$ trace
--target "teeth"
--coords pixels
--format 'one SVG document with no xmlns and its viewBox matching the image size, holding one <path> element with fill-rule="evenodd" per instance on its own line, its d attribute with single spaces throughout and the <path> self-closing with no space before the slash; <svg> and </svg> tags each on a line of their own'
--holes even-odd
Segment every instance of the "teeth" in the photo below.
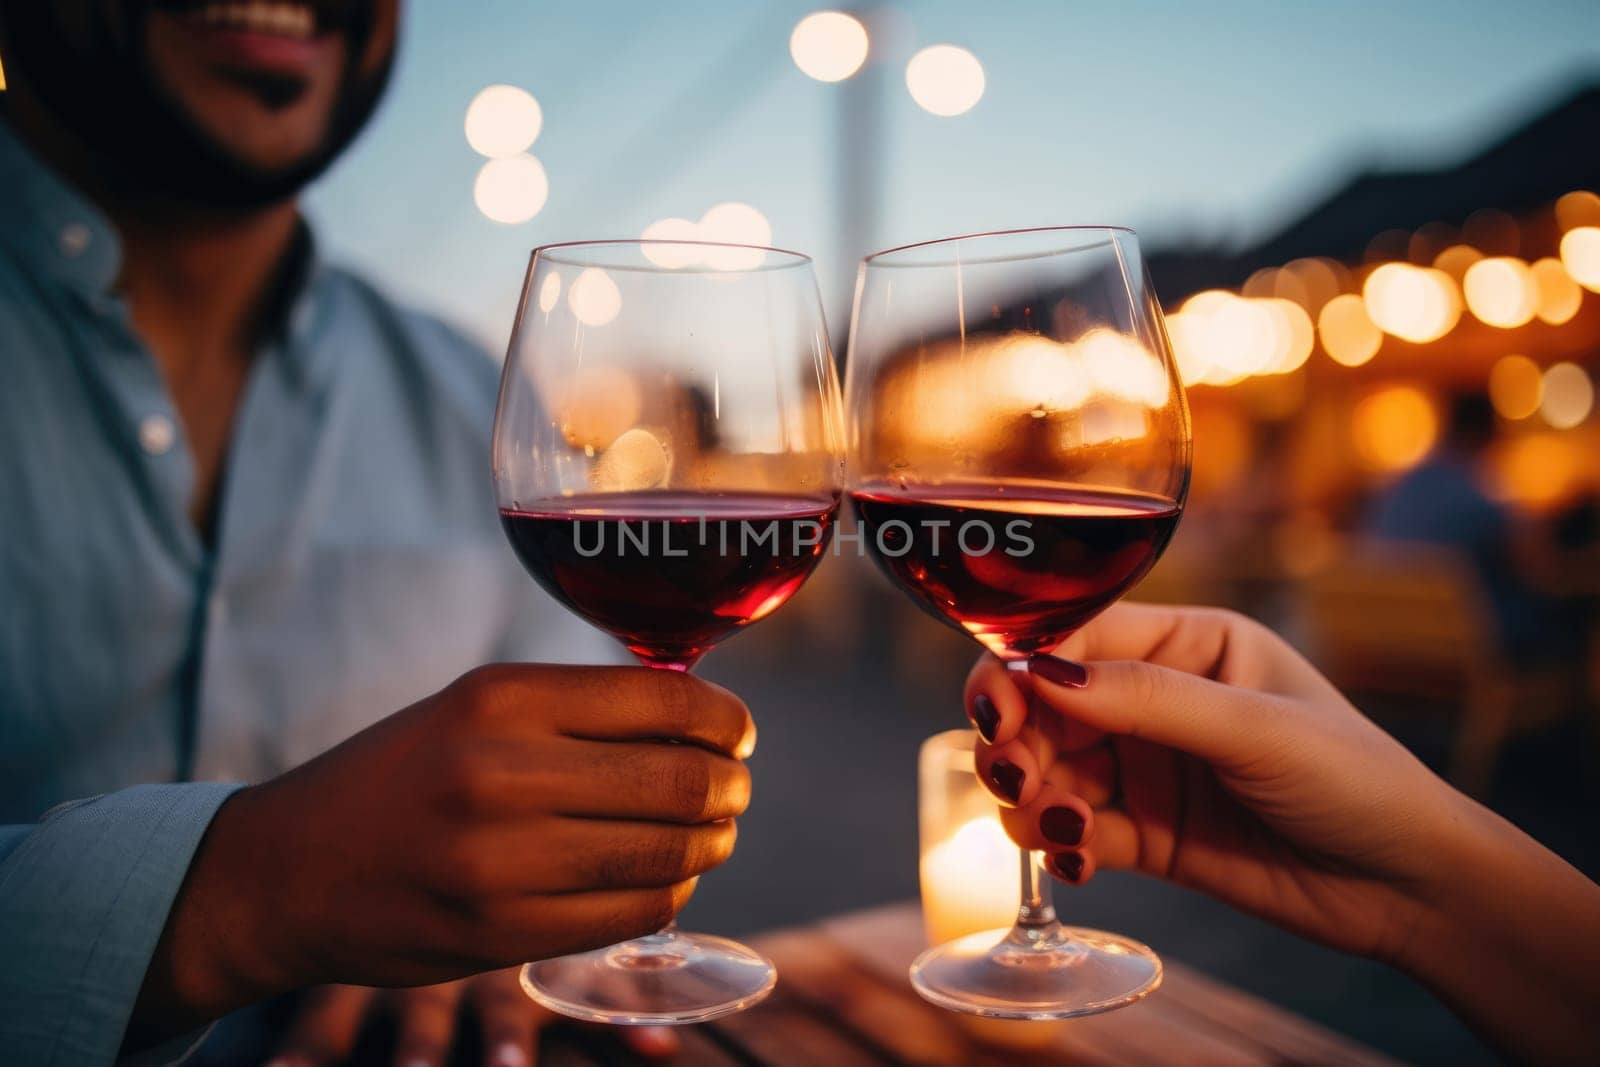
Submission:
<svg viewBox="0 0 1600 1067">
<path fill-rule="evenodd" d="M 305 40 L 315 32 L 315 14 L 309 6 L 292 3 L 274 3 L 252 0 L 246 3 L 211 3 L 203 5 L 193 11 L 191 17 L 210 27 L 256 33 L 264 33 Z"/>
</svg>

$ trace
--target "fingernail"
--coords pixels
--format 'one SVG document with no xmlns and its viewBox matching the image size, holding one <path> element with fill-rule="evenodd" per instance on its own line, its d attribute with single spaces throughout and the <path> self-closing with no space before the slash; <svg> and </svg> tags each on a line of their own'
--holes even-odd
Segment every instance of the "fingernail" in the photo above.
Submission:
<svg viewBox="0 0 1600 1067">
<path fill-rule="evenodd" d="M 1046 655 L 1036 655 L 1029 658 L 1028 663 L 1029 673 L 1051 683 L 1071 688 L 1082 688 L 1088 684 L 1088 672 L 1084 666 L 1075 662 Z"/>
<path fill-rule="evenodd" d="M 1044 810 L 1040 815 L 1039 822 L 1040 831 L 1048 839 L 1063 846 L 1075 846 L 1081 843 L 1085 827 L 1085 821 L 1081 814 L 1072 808 L 1063 806 L 1054 806 Z"/>
<path fill-rule="evenodd" d="M 999 795 L 1014 804 L 1019 800 L 1025 778 L 1025 772 L 1011 761 L 1003 758 L 994 761 L 990 766 L 989 775 L 990 781 Z"/>
<path fill-rule="evenodd" d="M 524 1067 L 528 1062 L 527 1053 L 518 1044 L 511 1042 L 506 1042 L 497 1046 L 493 1055 L 491 1062 L 499 1067 Z"/>
<path fill-rule="evenodd" d="M 1049 866 L 1055 875 L 1067 881 L 1076 883 L 1081 878 L 1084 867 L 1084 860 L 1082 854 L 1075 852 L 1064 852 L 1050 855 L 1048 859 Z"/>
<path fill-rule="evenodd" d="M 986 742 L 991 743 L 995 740 L 1000 719 L 999 714 L 988 696 L 981 693 L 974 697 L 971 717 L 978 731 Z"/>
</svg>

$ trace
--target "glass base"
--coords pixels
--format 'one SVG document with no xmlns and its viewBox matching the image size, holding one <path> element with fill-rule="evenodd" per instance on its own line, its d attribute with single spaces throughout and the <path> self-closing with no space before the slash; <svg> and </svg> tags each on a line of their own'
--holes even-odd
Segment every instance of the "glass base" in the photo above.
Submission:
<svg viewBox="0 0 1600 1067">
<path fill-rule="evenodd" d="M 623 1025 L 674 1025 L 705 1021 L 749 1008 L 764 999 L 776 984 L 776 969 L 770 961 L 738 942 L 714 936 L 671 930 L 589 952 L 528 963 L 520 972 L 521 985 L 531 999 L 557 1013 L 586 1021 Z"/>
<path fill-rule="evenodd" d="M 1107 932 L 1052 925 L 1048 932 L 1000 929 L 979 932 L 924 952 L 911 966 L 910 977 L 915 990 L 928 1001 L 949 1010 L 993 1018 L 1040 1020 L 1062 1019 L 1112 1010 L 1136 1002 L 1159 987 L 1164 971 L 1159 957 L 1142 943 Z"/>
</svg>

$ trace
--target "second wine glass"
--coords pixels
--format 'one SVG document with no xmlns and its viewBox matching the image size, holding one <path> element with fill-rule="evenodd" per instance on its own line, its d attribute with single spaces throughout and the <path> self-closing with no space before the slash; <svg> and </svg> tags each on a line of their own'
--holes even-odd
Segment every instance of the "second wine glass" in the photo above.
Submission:
<svg viewBox="0 0 1600 1067">
<path fill-rule="evenodd" d="M 851 494 L 870 550 L 888 576 L 928 612 L 1020 668 L 1029 656 L 1049 651 L 1133 586 L 1157 560 L 1175 529 L 1187 493 L 1191 424 L 1165 331 L 1132 231 L 1108 227 L 1058 227 L 977 235 L 923 243 L 869 256 L 860 268 L 848 355 L 847 410 Z M 952 1010 L 1003 1018 L 1053 1019 L 1104 1011 L 1133 1002 L 1156 988 L 1163 972 L 1157 955 L 1129 937 L 1060 925 L 1037 856 L 1021 854 L 1022 903 L 1013 928 L 978 933 L 929 950 L 912 965 L 912 984 L 926 999 Z"/>
<path fill-rule="evenodd" d="M 779 609 L 810 575 L 829 543 L 843 481 L 839 389 L 809 258 L 770 248 L 688 242 L 608 241 L 545 246 L 532 257 L 502 379 L 493 443 L 494 480 L 504 530 L 527 571 L 563 605 L 616 638 L 648 668 L 687 671 L 718 641 Z M 772 963 L 738 942 L 669 928 L 657 934 L 590 952 L 527 964 L 521 982 L 532 998 L 557 1012 L 592 1021 L 631 1024 L 691 1023 L 743 1009 L 763 998 L 776 981 Z"/>
</svg>

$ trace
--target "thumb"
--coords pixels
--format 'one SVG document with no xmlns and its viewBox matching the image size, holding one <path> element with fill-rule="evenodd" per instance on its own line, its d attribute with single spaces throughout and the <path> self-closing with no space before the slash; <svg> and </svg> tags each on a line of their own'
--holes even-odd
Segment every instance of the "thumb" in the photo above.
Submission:
<svg viewBox="0 0 1600 1067">
<path fill-rule="evenodd" d="M 1037 699 L 1064 716 L 1106 733 L 1144 739 L 1194 756 L 1219 767 L 1237 769 L 1261 757 L 1281 739 L 1288 711 L 1283 699 L 1138 660 L 1101 661 L 1084 665 L 1088 679 L 1081 684 L 1063 684 L 1052 679 L 1062 675 L 1051 656 L 1034 656 L 1029 662 L 1029 673 Z"/>
</svg>

